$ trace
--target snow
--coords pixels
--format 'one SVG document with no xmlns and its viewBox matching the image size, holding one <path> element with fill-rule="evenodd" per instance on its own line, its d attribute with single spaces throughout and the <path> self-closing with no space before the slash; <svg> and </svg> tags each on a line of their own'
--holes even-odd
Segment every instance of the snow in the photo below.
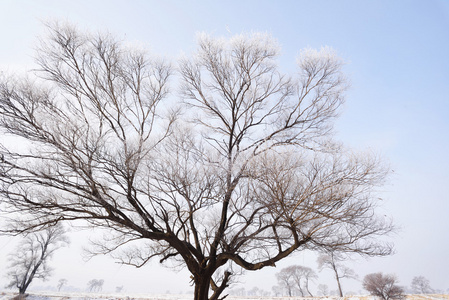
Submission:
<svg viewBox="0 0 449 300">
<path fill-rule="evenodd" d="M 76 293 L 42 292 L 30 292 L 25 300 L 193 300 L 193 294 L 185 294 L 181 295 L 173 294 L 147 295 L 149 294 L 134 294 L 94 293 Z M 260 297 L 228 296 L 225 300 L 376 300 L 376 298 L 371 296 L 356 296 L 336 297 L 334 296 L 326 297 Z M 407 295 L 406 300 L 449 300 L 449 294 L 441 294 L 439 295 Z M 0 294 L 0 300 L 10 300 L 16 296 L 17 294 L 13 292 L 4 292 Z"/>
</svg>

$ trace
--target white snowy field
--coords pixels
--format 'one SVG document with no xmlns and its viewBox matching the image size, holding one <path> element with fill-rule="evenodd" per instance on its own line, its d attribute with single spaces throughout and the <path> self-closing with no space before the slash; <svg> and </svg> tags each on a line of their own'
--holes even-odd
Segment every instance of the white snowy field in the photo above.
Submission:
<svg viewBox="0 0 449 300">
<path fill-rule="evenodd" d="M 143 294 L 139 294 L 89 293 L 70 293 L 48 292 L 30 292 L 26 299 L 29 300 L 106 300 L 104 299 L 113 300 L 193 300 L 193 295 L 189 294 L 178 295 L 174 294 L 147 295 Z M 355 296 L 337 297 L 333 296 L 323 297 L 284 297 L 234 296 L 228 296 L 226 300 L 376 300 L 376 297 L 369 296 L 363 295 L 365 296 Z M 431 295 L 406 295 L 406 300 L 449 300 L 449 294 L 433 294 Z M 17 294 L 13 292 L 2 292 L 0 295 L 0 300 L 12 300 Z"/>
</svg>

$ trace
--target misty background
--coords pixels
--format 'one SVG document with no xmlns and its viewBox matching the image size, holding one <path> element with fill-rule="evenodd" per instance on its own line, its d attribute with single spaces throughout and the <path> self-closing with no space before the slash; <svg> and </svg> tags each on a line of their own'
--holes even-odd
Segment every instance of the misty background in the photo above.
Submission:
<svg viewBox="0 0 449 300">
<path fill-rule="evenodd" d="M 42 22 L 50 20 L 64 20 L 90 31 L 108 31 L 121 39 L 149 48 L 152 53 L 174 61 L 183 53 L 191 53 L 196 46 L 195 39 L 197 32 L 206 32 L 216 36 L 230 36 L 244 32 L 259 31 L 271 33 L 279 42 L 282 48 L 279 63 L 282 70 L 294 73 L 295 59 L 304 47 L 319 48 L 326 45 L 332 47 L 347 63 L 344 69 L 351 83 L 341 115 L 335 124 L 336 138 L 357 150 L 368 149 L 380 154 L 394 171 L 379 195 L 383 200 L 380 212 L 392 217 L 401 230 L 389 238 L 395 245 L 396 253 L 388 258 L 359 259 L 345 263 L 358 274 L 360 280 L 368 273 L 378 272 L 393 273 L 398 276 L 400 285 L 408 287 L 413 277 L 421 275 L 429 279 L 432 287 L 444 291 L 449 290 L 449 158 L 449 97 L 447 92 L 449 81 L 449 2 L 441 0 L 414 1 L 244 1 L 21 1 L 4 0 L 0 2 L 0 70 L 6 73 L 23 72 L 34 67 L 33 56 L 37 39 L 45 30 Z M 56 286 L 59 279 L 66 278 L 69 286 L 85 290 L 88 280 L 105 279 L 103 291 L 114 291 L 117 286 L 123 286 L 125 292 L 148 293 L 183 293 L 192 290 L 188 272 L 161 267 L 156 259 L 140 269 L 116 264 L 112 258 L 105 256 L 95 257 L 88 261 L 82 258 L 82 247 L 89 247 L 88 240 L 96 232 L 71 230 L 71 246 L 58 250 L 50 264 L 55 270 L 50 280 L 46 282 L 36 280 L 30 288 L 41 286 Z M 316 255 L 304 251 L 284 260 L 275 268 L 269 268 L 252 273 L 246 272 L 231 289 L 242 287 L 249 290 L 256 286 L 267 291 L 277 284 L 275 275 L 281 268 L 294 264 L 308 266 L 317 271 Z M 0 237 L 0 292 L 6 283 L 4 276 L 8 253 L 12 251 L 20 238 Z M 311 287 L 314 292 L 319 283 L 327 284 L 330 290 L 336 290 L 336 284 L 329 269 L 318 273 L 319 278 Z M 364 293 L 359 280 L 343 280 L 343 290 L 347 292 Z"/>
</svg>

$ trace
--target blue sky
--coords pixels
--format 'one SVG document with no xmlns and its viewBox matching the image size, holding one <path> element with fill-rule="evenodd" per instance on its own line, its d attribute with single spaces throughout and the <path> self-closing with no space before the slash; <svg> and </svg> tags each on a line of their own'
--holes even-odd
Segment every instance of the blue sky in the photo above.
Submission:
<svg viewBox="0 0 449 300">
<path fill-rule="evenodd" d="M 344 143 L 358 150 L 370 149 L 381 154 L 394 171 L 381 195 L 384 200 L 382 210 L 393 218 L 402 229 L 393 238 L 396 245 L 396 254 L 390 257 L 347 263 L 362 277 L 367 273 L 380 271 L 397 274 L 402 285 L 409 286 L 412 278 L 419 275 L 427 277 L 435 288 L 445 290 L 449 288 L 449 138 L 449 0 L 397 1 L 210 1 L 40 1 L 2 0 L 0 4 L 0 69 L 9 72 L 33 67 L 33 49 L 37 36 L 45 30 L 41 22 L 47 20 L 65 20 L 92 31 L 108 31 L 125 40 L 142 43 L 158 55 L 176 58 L 183 52 L 188 53 L 195 49 L 195 33 L 203 31 L 217 35 L 229 36 L 246 31 L 262 31 L 271 33 L 282 45 L 281 67 L 288 72 L 295 72 L 295 58 L 304 47 L 332 46 L 347 63 L 345 68 L 352 85 L 336 127 L 337 135 Z M 173 293 L 189 289 L 187 272 L 173 273 L 166 269 L 160 270 L 155 262 L 143 269 L 120 268 L 107 258 L 96 258 L 86 263 L 79 258 L 79 249 L 84 237 L 78 232 L 70 249 L 62 250 L 54 259 L 55 275 L 49 283 L 55 285 L 59 278 L 66 277 L 71 284 L 83 287 L 89 279 L 103 277 L 111 290 L 123 284 L 127 290 L 162 292 L 171 289 Z M 249 289 L 256 285 L 269 291 L 275 283 L 274 273 L 279 270 L 269 270 L 254 274 L 249 274 L 239 280 Z M 316 268 L 316 262 L 307 254 L 301 254 L 280 265 L 303 264 Z M 355 291 L 362 290 L 358 281 L 343 282 L 343 289 Z M 0 266 L 5 263 L 5 256 L 14 241 L 0 247 Z M 320 275 L 332 290 L 335 284 L 324 270 Z M 6 280 L 0 277 L 0 290 Z M 71 266 L 62 272 L 63 264 Z M 178 283 L 173 287 L 174 278 Z"/>
</svg>

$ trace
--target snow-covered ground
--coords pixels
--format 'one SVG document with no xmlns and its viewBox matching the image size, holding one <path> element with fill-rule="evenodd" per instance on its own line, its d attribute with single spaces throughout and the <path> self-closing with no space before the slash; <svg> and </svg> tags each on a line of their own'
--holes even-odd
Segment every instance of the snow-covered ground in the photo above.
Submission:
<svg viewBox="0 0 449 300">
<path fill-rule="evenodd" d="M 189 294 L 180 295 L 172 294 L 149 295 L 141 294 L 132 294 L 82 293 L 37 292 L 30 292 L 28 295 L 27 300 L 106 300 L 104 299 L 112 300 L 193 300 L 193 295 Z M 228 296 L 226 300 L 376 300 L 376 297 L 366 296 L 358 296 L 336 297 L 333 296 L 327 297 L 260 297 Z M 443 294 L 441 295 L 407 295 L 406 300 L 449 300 L 449 294 Z M 0 300 L 9 300 L 15 297 L 17 294 L 13 292 L 4 292 L 0 294 Z"/>
</svg>

